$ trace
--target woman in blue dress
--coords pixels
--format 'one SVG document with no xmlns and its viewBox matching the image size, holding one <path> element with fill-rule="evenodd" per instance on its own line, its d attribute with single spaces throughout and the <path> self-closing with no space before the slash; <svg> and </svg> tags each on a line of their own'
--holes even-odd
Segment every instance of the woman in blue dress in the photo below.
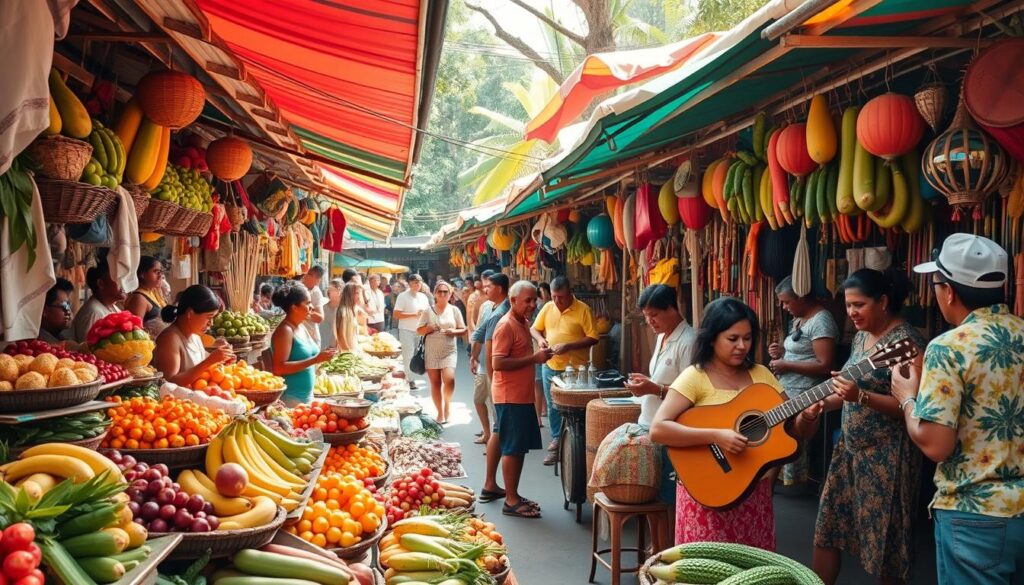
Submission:
<svg viewBox="0 0 1024 585">
<path fill-rule="evenodd" d="M 271 301 L 284 312 L 285 316 L 272 335 L 270 352 L 271 356 L 271 371 L 285 379 L 286 389 L 282 399 L 289 408 L 312 401 L 315 377 L 315 365 L 330 360 L 338 350 L 331 348 L 322 350 L 312 338 L 303 324 L 311 311 L 309 292 L 301 282 L 289 281 L 275 289 Z"/>
</svg>

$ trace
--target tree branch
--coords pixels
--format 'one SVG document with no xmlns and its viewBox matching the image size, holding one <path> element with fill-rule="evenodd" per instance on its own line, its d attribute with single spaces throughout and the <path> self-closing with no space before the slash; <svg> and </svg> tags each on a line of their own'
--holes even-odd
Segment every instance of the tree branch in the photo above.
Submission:
<svg viewBox="0 0 1024 585">
<path fill-rule="evenodd" d="M 522 0 L 511 0 L 511 2 L 520 7 L 548 25 L 558 33 L 579 45 L 585 48 L 587 43 L 586 37 L 574 32 L 542 12 L 531 6 Z"/>
<path fill-rule="evenodd" d="M 552 64 L 544 58 L 523 41 L 509 33 L 500 25 L 495 17 L 485 9 L 469 2 L 465 2 L 466 7 L 483 15 L 494 27 L 496 36 L 511 46 L 523 55 L 532 61 L 542 70 L 550 76 L 556 83 L 560 84 L 564 81 L 564 77 L 560 71 Z"/>
</svg>

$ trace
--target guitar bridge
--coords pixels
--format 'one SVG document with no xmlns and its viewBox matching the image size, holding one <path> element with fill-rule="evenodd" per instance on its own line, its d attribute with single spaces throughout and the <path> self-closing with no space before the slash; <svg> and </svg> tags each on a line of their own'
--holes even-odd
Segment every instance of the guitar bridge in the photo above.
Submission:
<svg viewBox="0 0 1024 585">
<path fill-rule="evenodd" d="M 713 443 L 708 445 L 713 457 L 722 469 L 725 474 L 731 471 L 731 466 L 727 460 L 724 451 L 716 444 Z"/>
</svg>

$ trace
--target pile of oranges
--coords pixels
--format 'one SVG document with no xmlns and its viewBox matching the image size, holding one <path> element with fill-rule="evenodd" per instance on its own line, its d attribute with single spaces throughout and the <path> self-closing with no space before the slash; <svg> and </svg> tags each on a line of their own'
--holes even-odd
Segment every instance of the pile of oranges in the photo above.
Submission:
<svg viewBox="0 0 1024 585">
<path fill-rule="evenodd" d="M 372 449 L 354 444 L 331 447 L 324 464 L 324 472 L 329 472 L 352 476 L 360 480 L 382 476 L 386 471 L 387 465 L 381 455 Z"/>
<path fill-rule="evenodd" d="M 314 401 L 308 405 L 299 405 L 290 411 L 294 429 L 310 430 L 315 428 L 327 433 L 354 432 L 368 427 L 368 422 L 363 418 L 349 420 L 338 416 L 332 410 L 328 404 L 322 401 Z"/>
<path fill-rule="evenodd" d="M 384 513 L 384 506 L 374 498 L 372 493 L 363 482 L 352 476 L 325 472 L 319 479 L 299 522 L 286 529 L 304 540 L 324 548 L 348 548 L 362 541 L 364 536 L 372 535 L 380 526 Z"/>
<path fill-rule="evenodd" d="M 143 397 L 136 397 L 124 400 L 120 397 L 107 398 L 114 403 L 107 411 L 113 421 L 101 447 L 117 449 L 158 449 L 194 446 L 209 442 L 230 420 L 229 416 L 220 411 L 208 409 L 199 405 L 167 396 L 160 400 Z"/>
<path fill-rule="evenodd" d="M 268 372 L 257 369 L 242 360 L 229 365 L 218 365 L 203 372 L 198 380 L 193 383 L 192 390 L 202 390 L 214 385 L 227 391 L 248 392 L 282 389 L 285 385 L 284 379 Z"/>
</svg>

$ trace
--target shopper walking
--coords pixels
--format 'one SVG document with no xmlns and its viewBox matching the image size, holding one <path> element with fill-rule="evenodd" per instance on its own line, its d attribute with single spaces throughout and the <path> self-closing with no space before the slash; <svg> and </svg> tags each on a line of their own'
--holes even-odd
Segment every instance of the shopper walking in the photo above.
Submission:
<svg viewBox="0 0 1024 585">
<path fill-rule="evenodd" d="M 455 389 L 455 371 L 458 356 L 457 338 L 465 334 L 466 328 L 461 312 L 450 302 L 453 292 L 452 284 L 440 279 L 433 290 L 435 301 L 434 306 L 420 317 L 418 333 L 425 336 L 424 343 L 424 353 L 426 370 L 431 386 L 431 393 L 435 408 L 437 421 L 442 425 L 448 423 L 450 414 L 450 405 Z"/>
<path fill-rule="evenodd" d="M 281 398 L 289 408 L 300 404 L 308 403 L 312 400 L 315 377 L 314 365 L 330 360 L 338 351 L 334 349 L 321 349 L 310 335 L 305 325 L 312 310 L 310 303 L 310 295 L 303 283 L 296 281 L 290 281 L 281 285 L 273 293 L 273 303 L 284 312 L 285 317 L 272 334 L 271 341 L 271 371 L 276 375 L 284 377 L 287 389 Z"/>
<path fill-rule="evenodd" d="M 343 287 L 335 322 L 335 332 L 337 340 L 337 347 L 340 352 L 356 352 L 360 351 L 358 339 L 359 335 L 365 332 L 368 315 L 363 309 L 364 287 L 352 280 Z"/>
<path fill-rule="evenodd" d="M 497 303 L 486 320 L 481 323 L 474 335 L 474 344 L 482 343 L 480 368 L 486 380 L 487 400 L 493 405 L 493 370 L 492 366 L 493 336 L 497 325 L 510 309 L 508 294 L 510 285 L 508 277 L 501 273 L 493 273 L 488 278 L 488 294 L 493 303 Z M 492 431 L 487 441 L 484 487 L 479 498 L 484 503 L 503 497 L 506 493 L 497 486 L 497 473 L 501 456 L 500 446 L 493 438 L 493 432 L 497 427 L 497 415 L 495 410 L 490 421 L 494 423 L 489 430 Z"/>
<path fill-rule="evenodd" d="M 529 325 L 536 308 L 537 296 L 536 287 L 525 279 L 513 284 L 509 293 L 511 305 L 507 313 L 498 320 L 491 342 L 491 366 L 494 372 L 492 389 L 497 413 L 496 431 L 490 438 L 489 451 L 492 445 L 500 450 L 503 477 L 505 482 L 505 499 L 502 511 L 504 515 L 538 519 L 542 513 L 539 505 L 521 496 L 518 488 L 526 452 L 543 447 L 537 421 L 532 384 L 535 364 L 542 363 L 551 357 L 553 352 L 549 347 L 535 351 Z"/>
<path fill-rule="evenodd" d="M 385 323 L 385 308 L 386 310 L 385 296 L 380 287 L 381 281 L 381 276 L 377 273 L 368 275 L 368 281 L 365 292 L 368 316 L 368 321 L 367 326 L 376 332 L 380 332 L 384 331 Z"/>
<path fill-rule="evenodd" d="M 337 278 L 330 281 L 327 288 L 327 300 L 323 308 L 324 319 L 319 325 L 322 347 L 329 348 L 337 346 L 336 324 L 338 311 L 339 310 L 343 286 L 343 282 Z"/>
<path fill-rule="evenodd" d="M 416 330 L 419 326 L 419 319 L 430 309 L 430 302 L 426 294 L 422 292 L 423 280 L 418 274 L 413 274 L 409 279 L 408 289 L 397 296 L 394 312 L 394 317 L 398 320 L 399 336 L 402 352 L 403 364 L 407 379 L 413 381 L 414 375 L 408 367 L 415 352 L 418 339 Z"/>
<path fill-rule="evenodd" d="M 324 269 L 320 266 L 313 264 L 302 278 L 301 282 L 307 290 L 310 298 L 308 316 L 304 324 L 310 336 L 319 348 L 321 345 L 320 324 L 324 321 L 323 305 L 325 304 L 325 299 L 322 291 L 320 288 L 324 273 Z"/>
<path fill-rule="evenodd" d="M 772 359 L 768 366 L 778 378 L 789 396 L 796 397 L 828 378 L 834 368 L 836 341 L 839 336 L 839 330 L 831 314 L 811 295 L 800 297 L 793 290 L 791 277 L 787 277 L 776 286 L 775 292 L 784 309 L 794 316 L 789 333 L 781 344 L 773 343 L 767 348 Z M 808 482 L 808 461 L 806 444 L 803 444 L 796 460 L 782 467 L 782 478 L 785 486 Z"/>
<path fill-rule="evenodd" d="M 552 300 L 541 310 L 533 324 L 531 331 L 534 338 L 542 349 L 551 348 L 553 355 L 542 368 L 542 381 L 552 438 L 544 465 L 554 465 L 558 460 L 557 452 L 562 423 L 559 411 L 553 406 L 550 387 L 552 377 L 559 375 L 570 365 L 574 367 L 585 366 L 588 362 L 588 348 L 598 343 L 599 336 L 596 330 L 590 308 L 573 296 L 568 278 L 559 275 L 550 283 Z"/>
<path fill-rule="evenodd" d="M 945 320 L 956 327 L 930 341 L 921 360 L 906 373 L 894 370 L 892 394 L 899 402 L 910 437 L 928 457 L 939 464 L 933 477 L 937 491 L 930 505 L 934 517 L 938 580 L 941 585 L 1007 585 L 1020 583 L 1024 570 L 1024 426 L 1024 386 L 1024 321 L 1010 312 L 1004 293 L 1008 272 L 1008 253 L 988 238 L 966 234 L 953 234 L 946 239 L 936 261 L 914 267 L 932 281 L 936 302 Z"/>
<path fill-rule="evenodd" d="M 827 585 L 835 583 L 840 571 L 842 550 L 854 555 L 866 571 L 883 583 L 907 582 L 910 578 L 914 559 L 913 524 L 917 502 L 921 455 L 904 428 L 898 401 L 890 393 L 890 372 L 880 368 L 857 381 L 848 380 L 833 371 L 832 385 L 836 394 L 797 417 L 797 426 L 811 432 L 817 427 L 819 412 L 842 408 L 841 434 L 835 448 L 821 497 L 814 538 L 813 568 Z M 895 271 L 886 273 L 866 268 L 852 273 L 843 284 L 847 313 L 857 330 L 846 366 L 858 363 L 883 345 L 908 337 L 921 347 L 926 343 L 919 332 L 899 316 L 908 288 L 905 276 Z"/>
</svg>

